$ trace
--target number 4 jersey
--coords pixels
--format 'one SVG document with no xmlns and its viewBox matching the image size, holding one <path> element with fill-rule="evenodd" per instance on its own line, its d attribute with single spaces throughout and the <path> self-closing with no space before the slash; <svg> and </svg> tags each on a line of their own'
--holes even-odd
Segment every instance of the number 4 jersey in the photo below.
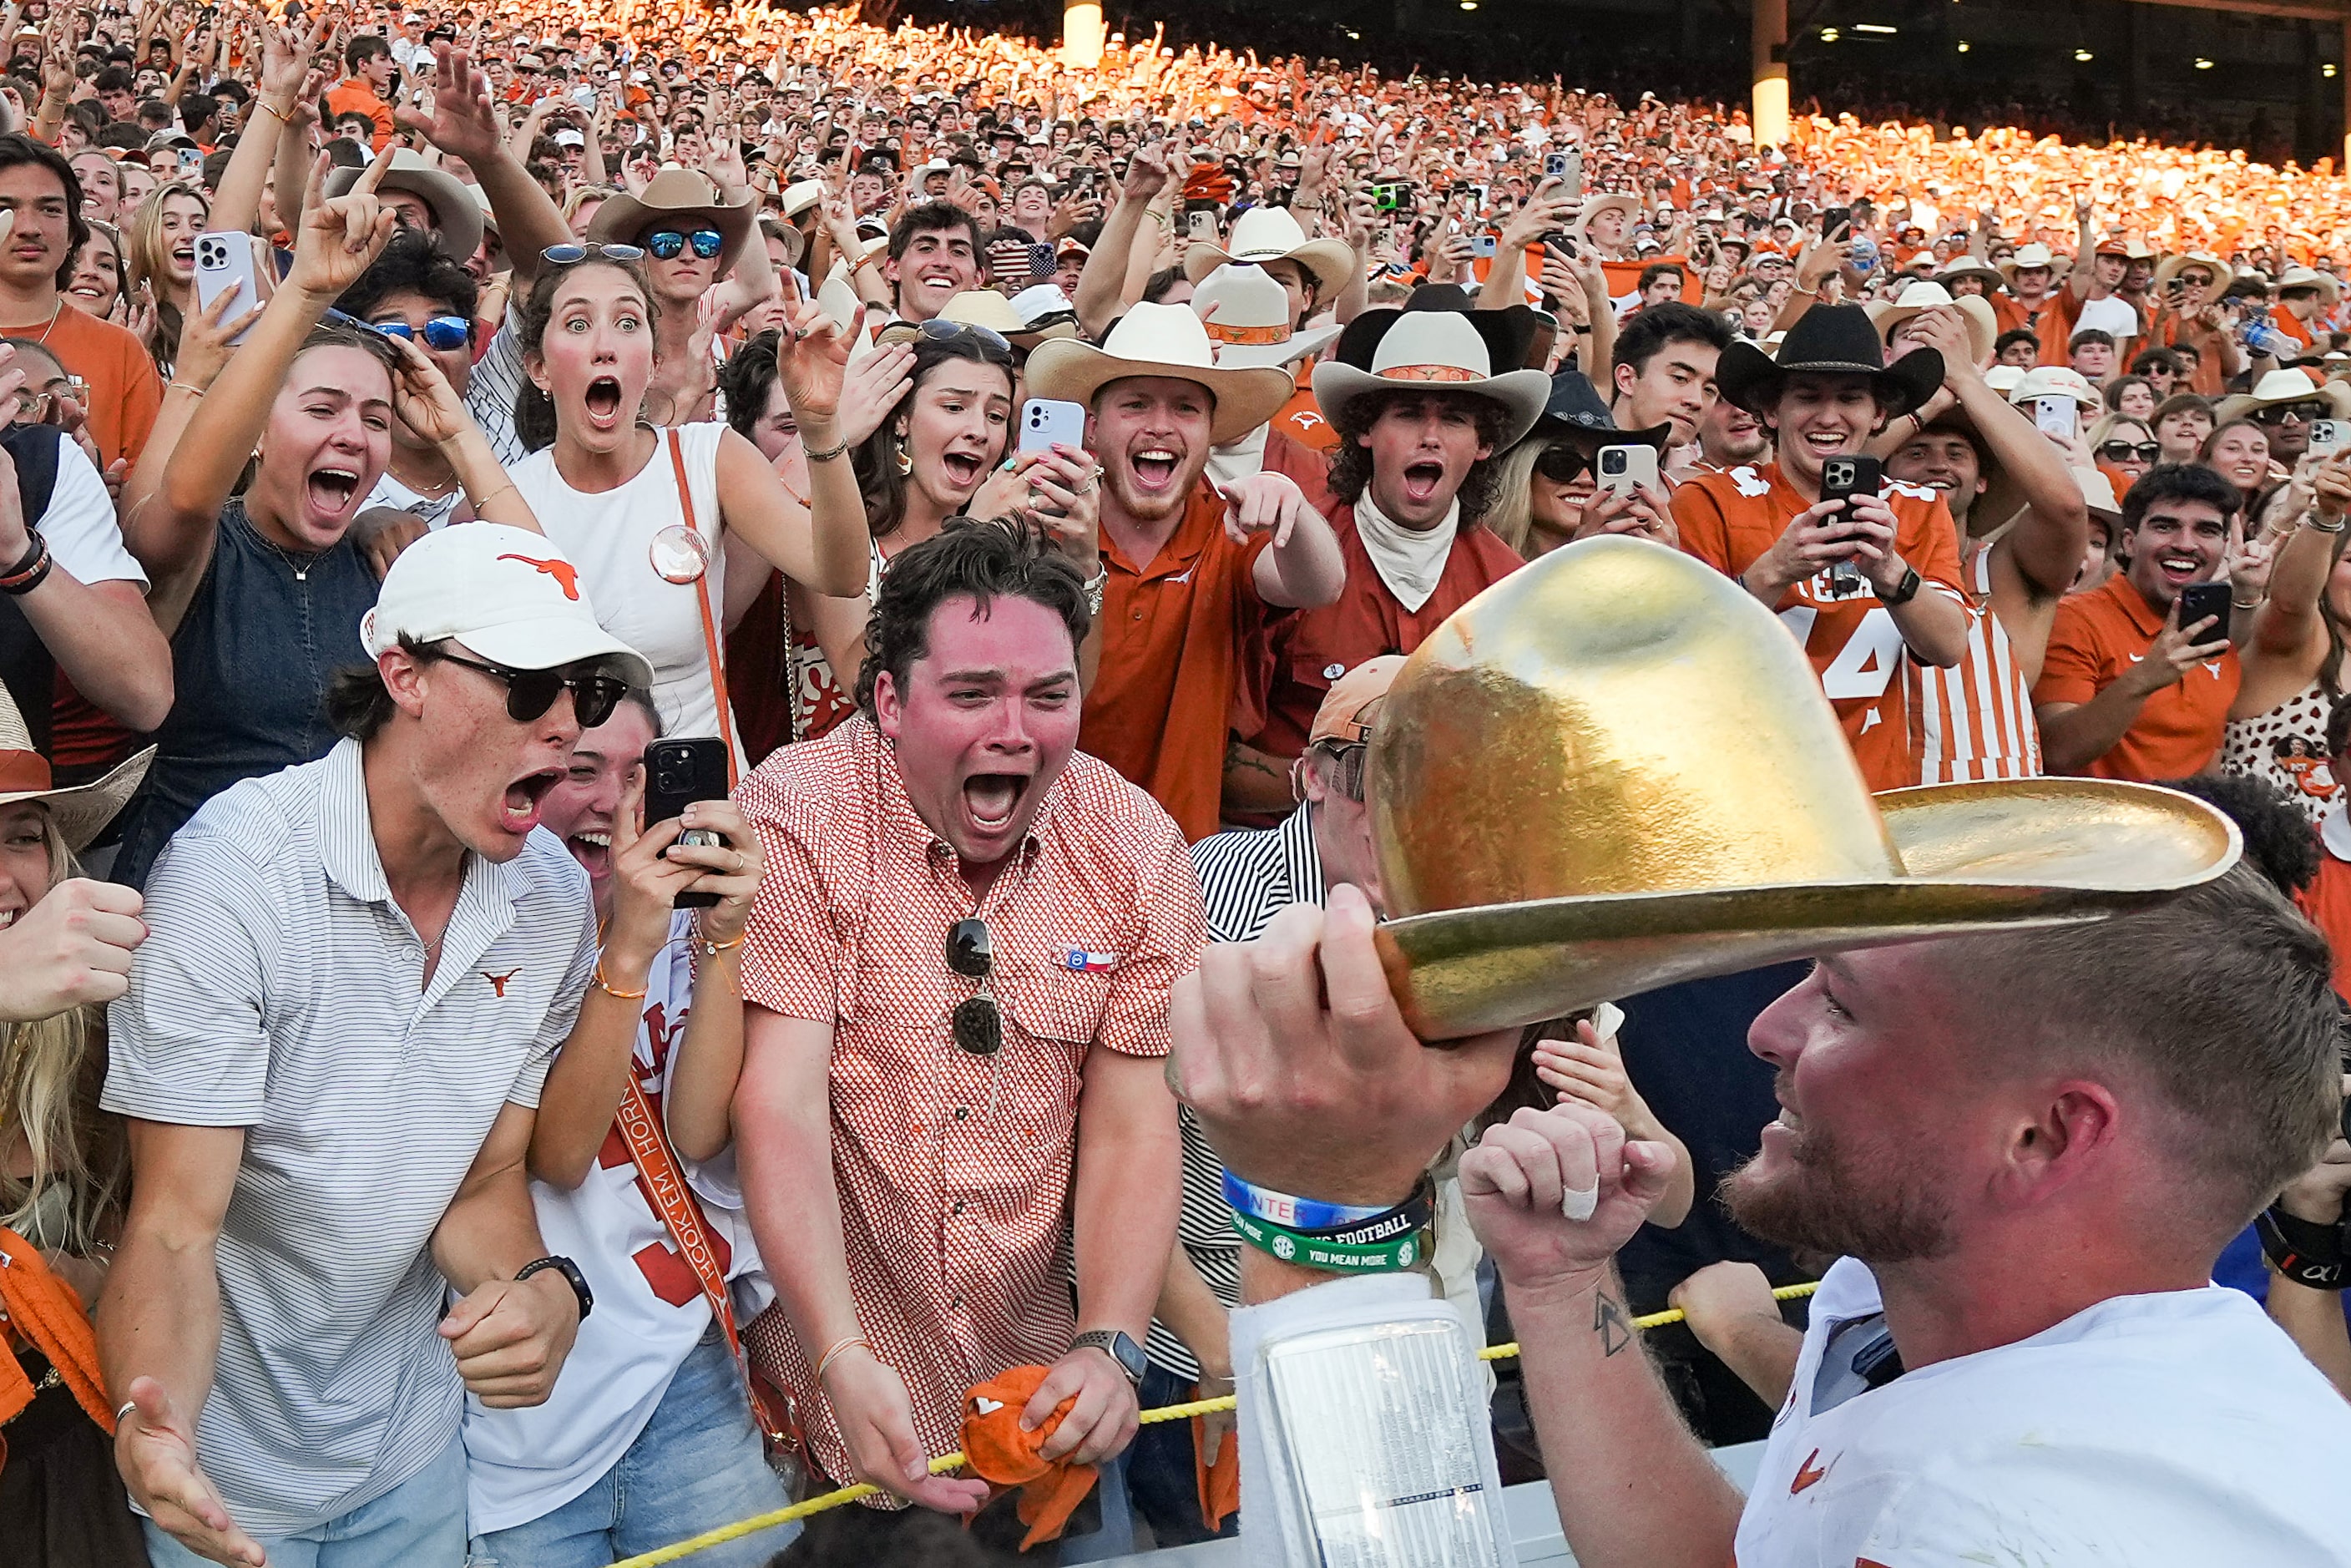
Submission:
<svg viewBox="0 0 2351 1568">
<path fill-rule="evenodd" d="M 1795 584 L 1774 608 L 1804 647 L 1873 792 L 1907 787 L 1918 781 L 1907 709 L 1907 647 L 1891 613 L 1865 580 L 1844 591 L 1835 589 L 1826 571 Z M 1684 549 L 1729 574 L 1739 575 L 1776 543 L 1792 519 L 1810 505 L 1789 485 L 1776 464 L 1698 474 L 1678 485 L 1672 508 Z M 1945 503 L 1932 489 L 1889 482 L 1880 493 L 1896 517 L 1896 551 L 1923 580 L 1922 592 L 1939 591 L 1961 601 L 1956 531 Z"/>
</svg>

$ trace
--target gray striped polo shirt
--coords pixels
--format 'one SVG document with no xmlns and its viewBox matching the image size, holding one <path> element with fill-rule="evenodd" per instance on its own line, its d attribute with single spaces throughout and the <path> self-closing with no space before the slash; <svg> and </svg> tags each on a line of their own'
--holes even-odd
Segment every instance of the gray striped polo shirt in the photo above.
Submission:
<svg viewBox="0 0 2351 1568">
<path fill-rule="evenodd" d="M 428 1251 L 432 1235 L 505 1103 L 536 1106 L 550 1058 L 570 1030 L 596 957 L 597 934 L 586 876 L 550 833 L 533 832 L 518 858 L 502 865 L 472 856 L 430 985 L 423 985 L 423 947 L 390 894 L 371 829 L 359 742 L 345 739 L 323 759 L 240 783 L 213 800 L 170 841 L 145 885 L 148 939 L 136 955 L 127 995 L 112 1004 L 105 1109 L 145 1121 L 246 1129 L 242 1161 L 216 1247 L 222 1330 L 214 1380 L 198 1425 L 198 1457 L 239 1524 L 256 1535 L 285 1535 L 345 1514 L 420 1471 L 459 1430 L 463 1389 L 451 1353 L 435 1331 L 445 1286 Z"/>
</svg>

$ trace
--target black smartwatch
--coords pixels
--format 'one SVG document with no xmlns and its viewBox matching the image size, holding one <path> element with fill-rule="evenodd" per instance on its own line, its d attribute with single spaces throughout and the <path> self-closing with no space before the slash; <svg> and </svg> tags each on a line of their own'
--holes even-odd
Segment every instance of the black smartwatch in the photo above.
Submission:
<svg viewBox="0 0 2351 1568">
<path fill-rule="evenodd" d="M 571 1259 L 559 1255 L 551 1255 L 536 1260 L 517 1271 L 515 1281 L 521 1282 L 542 1271 L 552 1270 L 559 1272 L 569 1286 L 577 1298 L 580 1320 L 584 1322 L 592 1309 L 594 1299 L 587 1280 Z"/>
<path fill-rule="evenodd" d="M 1072 1340 L 1072 1349 L 1090 1347 L 1102 1349 L 1116 1362 L 1130 1382 L 1138 1388 L 1147 1368 L 1147 1360 L 1143 1348 L 1121 1330 L 1097 1330 L 1080 1333 Z"/>
<path fill-rule="evenodd" d="M 1896 607 L 1908 603 L 1917 596 L 1922 585 L 1922 580 L 1915 568 L 1908 568 L 1898 584 L 1890 591 L 1881 596 L 1882 602 L 1889 607 Z"/>
</svg>

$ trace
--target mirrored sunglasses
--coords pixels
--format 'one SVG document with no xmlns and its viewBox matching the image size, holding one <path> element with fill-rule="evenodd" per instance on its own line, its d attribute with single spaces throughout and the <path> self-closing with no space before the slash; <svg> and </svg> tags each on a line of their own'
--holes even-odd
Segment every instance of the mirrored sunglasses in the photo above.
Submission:
<svg viewBox="0 0 2351 1568">
<path fill-rule="evenodd" d="M 657 230 L 643 236 L 645 249 L 653 258 L 665 261 L 676 258 L 690 246 L 697 259 L 708 260 L 716 257 L 724 248 L 724 235 L 715 228 L 702 228 L 690 231 Z"/>
</svg>

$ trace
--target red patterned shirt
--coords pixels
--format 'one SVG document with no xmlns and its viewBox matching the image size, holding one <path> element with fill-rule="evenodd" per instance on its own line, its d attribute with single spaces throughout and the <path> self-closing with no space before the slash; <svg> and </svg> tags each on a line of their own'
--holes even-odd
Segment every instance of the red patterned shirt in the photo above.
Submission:
<svg viewBox="0 0 2351 1568">
<path fill-rule="evenodd" d="M 781 1015 L 833 1025 L 830 1074 L 831 1157 L 859 1327 L 909 1388 L 917 1435 L 933 1455 L 956 1447 L 962 1399 L 973 1385 L 1013 1366 L 1058 1360 L 1075 1329 L 1063 1239 L 1074 1171 L 1077 1107 L 1089 1049 L 1165 1056 L 1172 982 L 1195 967 L 1207 935 L 1200 890 L 1183 839 L 1164 810 L 1102 761 L 1075 753 L 1046 797 L 1027 841 L 977 906 L 952 852 L 914 813 L 889 748 L 862 716 L 819 741 L 779 750 L 742 783 L 738 799 L 768 856 L 743 956 L 744 999 Z M 847 1451 L 813 1375 L 813 1355 L 776 1310 L 750 1328 L 753 1359 L 798 1402 L 819 1464 L 834 1479 L 851 1475 Z M 976 913 L 989 925 L 995 994 L 1005 1016 L 1004 1047 L 992 1060 L 967 1054 L 952 1042 L 948 1016 L 976 988 L 945 964 L 947 928 Z"/>
</svg>

